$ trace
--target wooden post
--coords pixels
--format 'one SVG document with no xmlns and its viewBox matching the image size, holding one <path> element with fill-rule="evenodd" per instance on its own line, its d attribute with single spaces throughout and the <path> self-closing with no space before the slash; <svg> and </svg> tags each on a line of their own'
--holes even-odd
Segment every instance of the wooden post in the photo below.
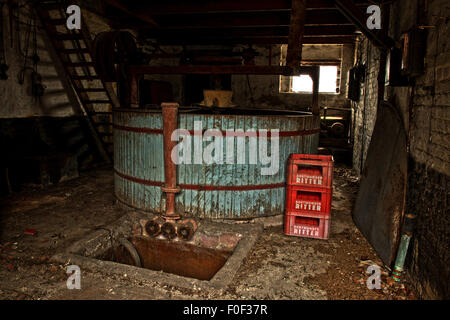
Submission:
<svg viewBox="0 0 450 320">
<path fill-rule="evenodd" d="M 315 69 L 310 73 L 313 82 L 313 86 L 312 105 L 312 111 L 313 115 L 318 116 L 320 116 L 319 95 L 319 91 L 320 73 L 320 67 L 318 66 L 313 68 Z"/>
<path fill-rule="evenodd" d="M 292 0 L 292 8 L 291 12 L 287 51 L 286 64 L 289 67 L 294 68 L 294 70 L 300 66 L 302 55 L 302 46 L 304 33 L 304 29 L 306 16 L 306 0 Z"/>
<path fill-rule="evenodd" d="M 129 95 L 130 108 L 138 108 L 139 106 L 139 81 L 140 75 L 131 73 L 129 78 L 130 80 L 129 91 L 130 89 Z"/>
</svg>

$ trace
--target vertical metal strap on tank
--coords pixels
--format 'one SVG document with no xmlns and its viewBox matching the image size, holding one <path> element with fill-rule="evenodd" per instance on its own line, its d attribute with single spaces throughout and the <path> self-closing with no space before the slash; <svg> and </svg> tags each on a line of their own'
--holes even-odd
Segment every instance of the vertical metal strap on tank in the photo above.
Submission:
<svg viewBox="0 0 450 320">
<path fill-rule="evenodd" d="M 181 219 L 180 215 L 177 215 L 175 211 L 175 194 L 180 192 L 180 188 L 176 184 L 176 164 L 171 158 L 171 152 L 177 143 L 171 139 L 172 134 L 177 129 L 178 103 L 162 103 L 163 129 L 164 159 L 164 173 L 165 183 L 161 190 L 166 193 L 166 209 L 163 216 L 166 221 L 175 221 Z"/>
</svg>

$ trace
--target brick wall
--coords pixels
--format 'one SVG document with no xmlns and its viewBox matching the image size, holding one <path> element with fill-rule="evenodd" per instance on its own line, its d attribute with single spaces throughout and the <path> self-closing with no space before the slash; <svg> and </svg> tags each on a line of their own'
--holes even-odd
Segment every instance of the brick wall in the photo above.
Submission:
<svg viewBox="0 0 450 320">
<path fill-rule="evenodd" d="M 426 20 L 422 21 L 432 28 L 427 28 L 427 47 L 425 61 L 425 74 L 416 79 L 411 117 L 410 148 L 411 163 L 409 171 L 407 209 L 417 215 L 417 227 L 410 251 L 408 275 L 416 284 L 416 288 L 423 298 L 441 298 L 448 299 L 450 295 L 450 253 L 449 249 L 450 235 L 449 195 L 450 123 L 450 25 L 448 19 L 450 15 L 450 6 L 448 1 L 442 0 L 429 1 L 425 9 Z"/>
<path fill-rule="evenodd" d="M 418 25 L 427 25 L 425 67 L 424 74 L 414 79 L 415 85 L 408 88 L 402 87 L 387 88 L 385 98 L 397 104 L 403 112 L 406 126 L 409 130 L 410 157 L 409 161 L 406 211 L 417 215 L 417 225 L 407 258 L 407 275 L 422 298 L 441 298 L 448 299 L 450 295 L 450 259 L 449 248 L 450 236 L 449 193 L 448 189 L 450 172 L 449 162 L 450 156 L 450 19 L 450 7 L 447 0 L 399 0 L 391 7 L 391 22 L 389 35 L 396 40 L 400 39 L 401 34 Z M 359 61 L 368 63 L 368 75 L 359 103 L 355 104 L 355 134 L 354 165 L 355 171 L 359 172 L 364 161 L 376 117 L 378 64 L 379 52 L 363 39 L 358 48 L 357 54 Z"/>
</svg>

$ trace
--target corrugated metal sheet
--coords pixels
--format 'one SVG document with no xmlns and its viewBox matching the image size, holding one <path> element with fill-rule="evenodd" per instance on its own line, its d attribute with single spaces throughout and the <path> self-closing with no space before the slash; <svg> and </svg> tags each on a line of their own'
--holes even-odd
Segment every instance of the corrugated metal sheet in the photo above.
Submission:
<svg viewBox="0 0 450 320">
<path fill-rule="evenodd" d="M 284 210 L 285 192 L 284 186 L 286 174 L 285 167 L 290 153 L 317 153 L 319 134 L 319 119 L 309 115 L 299 116 L 204 115 L 180 113 L 178 128 L 194 131 L 194 121 L 201 121 L 204 130 L 213 128 L 221 130 L 280 129 L 279 150 L 280 169 L 276 175 L 262 176 L 260 170 L 268 165 L 249 164 L 247 151 L 246 156 L 246 164 L 237 164 L 236 137 L 234 141 L 234 164 L 180 164 L 177 169 L 177 180 L 182 189 L 176 198 L 177 213 L 192 217 L 229 219 L 250 218 L 282 214 Z M 160 188 L 164 179 L 162 124 L 161 113 L 154 113 L 128 110 L 114 112 L 114 142 L 115 192 L 118 199 L 133 207 L 158 213 L 162 213 L 165 207 L 164 198 Z M 223 149 L 226 157 L 226 142 L 228 138 L 223 138 Z M 249 149 L 249 139 L 245 138 L 245 150 Z M 203 142 L 204 149 L 210 142 Z"/>
</svg>

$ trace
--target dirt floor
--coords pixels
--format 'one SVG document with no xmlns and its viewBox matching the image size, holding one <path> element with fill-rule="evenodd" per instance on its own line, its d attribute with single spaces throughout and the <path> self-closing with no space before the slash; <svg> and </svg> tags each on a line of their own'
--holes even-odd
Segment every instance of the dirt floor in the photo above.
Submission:
<svg viewBox="0 0 450 320">
<path fill-rule="evenodd" d="M 111 169 L 101 169 L 81 174 L 80 178 L 44 189 L 30 186 L 27 190 L 3 200 L 0 205 L 0 299 L 223 299 L 394 299 L 407 300 L 416 298 L 407 283 L 398 284 L 391 279 L 374 251 L 352 222 L 351 210 L 358 187 L 357 179 L 351 175 L 350 168 L 336 167 L 335 171 L 330 240 L 326 241 L 284 236 L 280 217 L 265 221 L 267 226 L 237 273 L 233 281 L 225 291 L 203 290 L 199 288 L 185 289 L 144 281 L 132 281 L 125 275 L 119 277 L 82 270 L 82 290 L 68 290 L 66 286 L 66 266 L 52 263 L 48 259 L 95 230 L 106 226 L 127 213 L 116 201 L 113 194 L 113 174 Z M 382 287 L 378 290 L 367 289 L 366 281 L 370 275 L 366 273 L 367 267 L 374 264 L 382 268 Z"/>
</svg>

